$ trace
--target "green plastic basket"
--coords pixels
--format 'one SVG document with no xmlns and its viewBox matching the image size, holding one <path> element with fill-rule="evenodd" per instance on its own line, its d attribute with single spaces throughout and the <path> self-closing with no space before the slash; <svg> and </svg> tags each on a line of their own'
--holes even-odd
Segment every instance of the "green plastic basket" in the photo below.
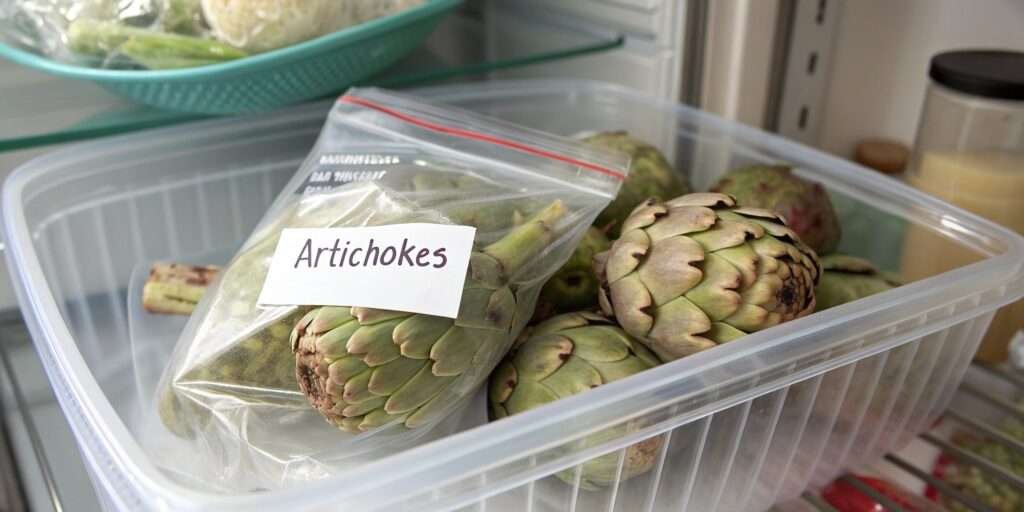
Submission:
<svg viewBox="0 0 1024 512">
<path fill-rule="evenodd" d="M 462 0 L 429 0 L 422 5 L 292 46 L 228 62 L 200 67 L 170 70 L 108 70 L 66 64 L 0 43 L 0 55 L 21 64 L 62 76 L 95 82 L 121 95 L 142 103 L 172 110 L 217 114 L 259 111 L 335 93 L 386 68 L 421 44 L 448 12 L 459 4 Z"/>
</svg>

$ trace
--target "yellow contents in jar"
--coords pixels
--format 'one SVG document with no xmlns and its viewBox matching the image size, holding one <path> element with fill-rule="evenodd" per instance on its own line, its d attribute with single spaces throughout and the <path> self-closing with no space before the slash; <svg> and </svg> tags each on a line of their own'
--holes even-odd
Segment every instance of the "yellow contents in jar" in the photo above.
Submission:
<svg viewBox="0 0 1024 512">
<path fill-rule="evenodd" d="M 986 151 L 943 151 L 927 152 L 922 155 L 916 168 L 908 174 L 907 181 L 916 188 L 1024 234 L 1024 154 L 990 150 Z M 901 271 L 906 279 L 914 281 L 981 260 L 983 255 L 952 242 L 947 238 L 925 229 L 913 227 L 906 232 Z M 1024 300 L 1001 309 L 995 317 L 976 358 L 989 362 L 1006 361 L 1008 345 L 1015 332 L 1024 328 Z"/>
</svg>

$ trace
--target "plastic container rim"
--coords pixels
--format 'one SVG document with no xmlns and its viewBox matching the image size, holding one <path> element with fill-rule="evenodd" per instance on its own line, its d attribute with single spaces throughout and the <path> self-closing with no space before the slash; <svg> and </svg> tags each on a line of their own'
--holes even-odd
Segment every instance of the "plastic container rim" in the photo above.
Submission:
<svg viewBox="0 0 1024 512">
<path fill-rule="evenodd" d="M 20 243 L 32 239 L 24 213 L 22 192 L 35 174 L 49 172 L 86 153 L 117 152 L 116 147 L 131 139 L 163 139 L 200 130 L 213 134 L 223 132 L 242 121 L 253 127 L 311 115 L 319 104 L 295 108 L 260 120 L 214 120 L 78 144 L 21 165 L 8 179 L 3 189 L 3 224 L 8 264 L 16 269 L 14 283 L 29 327 L 45 361 L 55 361 L 45 368 L 64 410 L 77 410 L 83 419 L 68 418 L 100 482 L 120 502 L 127 493 L 151 506 L 159 502 L 176 510 L 248 508 L 257 503 L 264 506 L 283 506 L 300 502 L 308 506 L 346 499 L 354 506 L 371 495 L 401 499 L 394 486 L 403 484 L 414 493 L 480 468 L 446 466 L 446 461 L 486 451 L 488 461 L 522 456 L 508 440 L 523 439 L 572 418 L 582 422 L 595 415 L 595 402 L 629 404 L 630 398 L 673 383 L 680 384 L 736 360 L 809 338 L 830 328 L 854 322 L 901 305 L 936 296 L 941 281 L 943 292 L 955 287 L 970 295 L 1003 285 L 1016 288 L 1003 303 L 1024 294 L 1024 239 L 1013 232 L 894 181 L 879 186 L 878 175 L 857 165 L 749 127 L 742 126 L 686 106 L 664 102 L 620 86 L 590 81 L 530 80 L 476 85 L 435 87 L 416 91 L 419 95 L 445 100 L 562 93 L 567 89 L 589 92 L 602 92 L 658 106 L 736 138 L 790 156 L 817 160 L 821 175 L 853 187 L 885 188 L 884 193 L 952 220 L 954 224 L 1005 243 L 1005 253 L 965 267 L 901 287 L 899 293 L 889 292 L 816 314 L 813 321 L 802 319 L 756 333 L 730 344 L 730 349 L 702 353 L 563 401 L 561 410 L 545 408 L 490 424 L 418 447 L 324 480 L 268 493 L 228 495 L 199 491 L 178 484 L 153 465 L 121 421 L 82 358 L 45 278 L 33 245 Z M 546 444 L 565 442 L 564 436 L 530 445 L 539 450 Z M 988 269 L 989 280 L 976 279 L 979 266 Z M 986 311 L 1002 304 L 987 304 Z M 96 457 L 110 459 L 98 464 Z M 122 480 L 116 488 L 112 479 Z"/>
</svg>

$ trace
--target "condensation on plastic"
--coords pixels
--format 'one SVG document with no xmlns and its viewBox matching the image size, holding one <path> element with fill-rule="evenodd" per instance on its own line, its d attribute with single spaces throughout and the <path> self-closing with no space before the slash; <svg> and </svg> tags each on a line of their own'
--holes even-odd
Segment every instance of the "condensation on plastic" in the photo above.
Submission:
<svg viewBox="0 0 1024 512">
<path fill-rule="evenodd" d="M 932 230 L 951 244 L 976 250 L 980 262 L 782 325 L 570 398 L 378 460 L 326 480 L 270 492 L 209 492 L 168 477 L 130 429 L 136 398 L 124 376 L 133 374 L 125 301 L 131 270 L 141 262 L 178 259 L 216 249 L 236 250 L 310 149 L 323 122 L 322 106 L 286 110 L 267 116 L 203 123 L 81 145 L 27 164 L 6 183 L 2 204 L 8 259 L 25 318 L 100 495 L 112 510 L 351 510 L 590 511 L 756 511 L 798 495 L 806 486 L 827 484 L 840 472 L 906 444 L 938 417 L 951 399 L 996 308 L 1024 295 L 1024 239 L 1002 228 L 851 163 L 765 133 L 613 85 L 576 80 L 470 84 L 418 91 L 419 95 L 557 134 L 623 129 L 658 146 L 697 188 L 707 187 L 733 166 L 787 161 L 828 188 L 835 197 L 844 231 L 844 251 L 876 261 L 899 261 L 898 230 L 908 223 Z M 592 492 L 552 476 L 565 470 L 576 476 L 586 461 L 609 454 L 623 460 L 629 446 L 650 437 L 662 439 L 655 466 L 647 473 Z M 874 235 L 870 229 L 844 230 L 854 223 L 897 232 Z M 608 439 L 597 446 L 579 442 L 597 437 Z"/>
<path fill-rule="evenodd" d="M 202 66 L 285 47 L 421 5 L 425 0 L 38 0 L 0 0 L 0 39 L 59 61 L 93 67 L 120 69 L 129 68 L 165 69 Z"/>
<path fill-rule="evenodd" d="M 628 156 L 448 108 L 441 108 L 375 89 L 354 89 L 336 102 L 312 151 L 241 248 L 204 295 L 182 333 L 164 375 L 143 414 L 142 437 L 163 468 L 194 480 L 237 491 L 277 488 L 298 481 L 329 476 L 345 468 L 442 436 L 467 423 L 460 420 L 469 398 L 474 395 L 532 315 L 539 287 L 566 261 L 589 226 L 614 195 L 628 171 Z M 440 390 L 431 411 L 418 419 L 415 429 L 397 421 L 354 436 L 327 425 L 298 390 L 289 333 L 307 306 L 262 307 L 255 304 L 282 229 L 290 228 L 373 226 L 420 222 L 474 225 L 478 249 L 503 237 L 520 222 L 556 203 L 562 204 L 565 212 L 553 225 L 553 241 L 506 277 L 517 306 L 509 328 L 501 335 L 482 342 L 470 368 Z M 467 413 L 479 424 L 486 416 L 471 408 Z M 323 175 L 341 178 L 321 189 Z"/>
</svg>

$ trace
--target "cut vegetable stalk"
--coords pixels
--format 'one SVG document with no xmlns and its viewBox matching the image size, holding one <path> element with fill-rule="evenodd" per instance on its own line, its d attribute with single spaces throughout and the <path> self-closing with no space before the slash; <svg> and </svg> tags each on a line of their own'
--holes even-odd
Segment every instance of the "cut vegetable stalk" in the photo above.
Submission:
<svg viewBox="0 0 1024 512">
<path fill-rule="evenodd" d="M 483 252 L 489 255 L 499 262 L 507 276 L 518 270 L 527 261 L 533 258 L 552 242 L 552 225 L 565 214 L 565 206 L 559 201 L 555 201 L 535 215 L 527 222 L 517 227 L 503 238 L 484 248 Z"/>
<path fill-rule="evenodd" d="M 172 67 L 181 67 L 186 63 L 205 62 L 221 62 L 246 57 L 246 53 L 231 46 L 207 39 L 176 34 L 170 34 L 126 26 L 116 23 L 91 20 L 77 20 L 69 26 L 67 34 L 69 48 L 78 53 L 103 57 L 119 54 L 129 57 L 140 64 L 157 69 Z"/>
<path fill-rule="evenodd" d="M 142 304 L 145 310 L 151 313 L 183 315 L 190 315 L 196 306 L 209 285 L 219 274 L 221 268 L 214 266 L 202 266 L 174 263 L 155 263 L 151 267 L 149 275 L 144 285 L 142 293 Z"/>
</svg>

